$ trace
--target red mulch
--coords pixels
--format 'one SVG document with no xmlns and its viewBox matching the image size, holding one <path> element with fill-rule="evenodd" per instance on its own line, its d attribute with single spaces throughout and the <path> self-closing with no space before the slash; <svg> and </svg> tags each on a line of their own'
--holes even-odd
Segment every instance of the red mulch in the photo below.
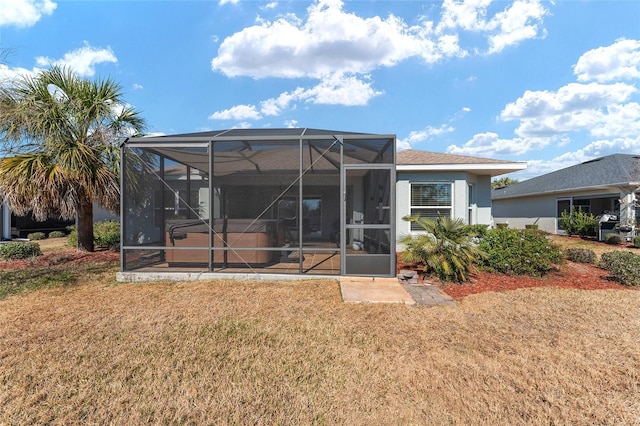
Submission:
<svg viewBox="0 0 640 426">
<path fill-rule="evenodd" d="M 45 253 L 35 258 L 16 260 L 7 260 L 0 261 L 0 270 L 42 267 L 46 267 L 63 264 L 76 264 L 82 262 L 91 262 L 95 263 L 112 262 L 118 262 L 120 255 L 119 251 L 107 250 L 97 250 L 93 253 L 85 252 L 79 252 L 74 249 L 70 248 L 68 249 L 60 250 Z"/>
<path fill-rule="evenodd" d="M 586 264 L 568 262 L 557 271 L 553 271 L 541 278 L 503 275 L 481 271 L 471 275 L 471 282 L 466 282 L 462 284 L 448 283 L 436 283 L 441 289 L 455 299 L 459 300 L 468 295 L 491 291 L 504 291 L 522 288 L 549 286 L 587 290 L 604 289 L 633 289 L 611 280 L 608 276 L 607 272 L 594 266 Z"/>
</svg>

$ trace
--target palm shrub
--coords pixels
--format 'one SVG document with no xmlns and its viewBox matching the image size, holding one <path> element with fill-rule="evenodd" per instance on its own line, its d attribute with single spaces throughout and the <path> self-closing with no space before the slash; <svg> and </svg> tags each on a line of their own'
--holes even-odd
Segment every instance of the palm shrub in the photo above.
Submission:
<svg viewBox="0 0 640 426">
<path fill-rule="evenodd" d="M 483 269 L 494 272 L 517 275 L 541 276 L 554 269 L 555 265 L 564 262 L 563 254 L 559 246 L 549 241 L 547 234 L 542 231 L 536 230 L 502 229 L 497 228 L 488 231 L 486 235 L 479 244 L 481 250 L 488 255 L 479 260 L 479 266 Z"/>
<path fill-rule="evenodd" d="M 400 241 L 406 249 L 402 254 L 403 261 L 420 264 L 425 272 L 434 274 L 440 279 L 444 281 L 462 282 L 467 280 L 470 270 L 477 260 L 486 256 L 473 241 L 469 230 L 461 219 L 452 219 L 448 217 L 439 217 L 434 220 L 417 216 L 406 216 L 403 220 L 414 222 L 420 226 L 424 232 L 414 235 L 405 235 Z"/>
</svg>

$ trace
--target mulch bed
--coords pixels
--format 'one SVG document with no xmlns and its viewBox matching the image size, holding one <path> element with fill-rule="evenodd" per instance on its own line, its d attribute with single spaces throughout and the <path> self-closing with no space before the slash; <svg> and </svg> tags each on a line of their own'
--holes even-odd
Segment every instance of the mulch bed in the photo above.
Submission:
<svg viewBox="0 0 640 426">
<path fill-rule="evenodd" d="M 455 299 L 459 300 L 469 295 L 491 291 L 504 291 L 525 288 L 549 286 L 574 289 L 591 290 L 608 289 L 629 290 L 634 288 L 621 285 L 611 279 L 605 271 L 592 265 L 569 262 L 561 266 L 559 270 L 550 273 L 540 278 L 521 276 L 512 276 L 479 271 L 471 275 L 471 281 L 462 284 L 433 282 L 432 283 L 439 286 L 443 291 Z"/>
</svg>

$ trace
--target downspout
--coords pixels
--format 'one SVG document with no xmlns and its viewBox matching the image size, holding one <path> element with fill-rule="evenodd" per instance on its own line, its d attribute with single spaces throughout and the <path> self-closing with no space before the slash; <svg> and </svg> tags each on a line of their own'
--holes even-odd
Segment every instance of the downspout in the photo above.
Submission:
<svg viewBox="0 0 640 426">
<path fill-rule="evenodd" d="M 2 240 L 11 240 L 11 212 L 8 203 L 4 202 L 2 206 Z"/>
</svg>

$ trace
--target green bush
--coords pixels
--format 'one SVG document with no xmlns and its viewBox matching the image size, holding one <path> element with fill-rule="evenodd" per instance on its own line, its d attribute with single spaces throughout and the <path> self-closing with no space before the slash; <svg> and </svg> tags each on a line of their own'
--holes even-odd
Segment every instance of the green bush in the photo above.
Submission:
<svg viewBox="0 0 640 426">
<path fill-rule="evenodd" d="M 608 271 L 611 276 L 616 280 L 625 285 L 632 286 L 640 286 L 640 256 L 633 254 L 635 253 L 620 251 L 605 252 L 601 256 L 600 267 Z"/>
<path fill-rule="evenodd" d="M 577 248 L 568 248 L 566 252 L 567 259 L 573 262 L 593 264 L 596 263 L 597 258 L 596 254 L 593 250 L 589 249 Z"/>
<path fill-rule="evenodd" d="M 640 236 L 636 236 L 633 241 L 633 246 L 636 248 L 640 248 Z"/>
<path fill-rule="evenodd" d="M 94 223 L 94 245 L 97 247 L 113 249 L 119 248 L 120 242 L 120 224 L 116 221 L 105 221 L 101 222 Z M 72 226 L 68 228 L 70 232 L 67 237 L 68 244 L 74 247 L 77 246 L 77 230 L 75 226 Z"/>
<path fill-rule="evenodd" d="M 555 265 L 563 263 L 564 259 L 563 254 L 558 246 L 549 241 L 547 234 L 541 231 L 536 230 L 498 229 L 489 230 L 484 238 L 480 243 L 480 249 L 488 255 L 479 262 L 480 267 L 486 270 L 500 273 L 518 275 L 541 276 L 553 269 Z"/>
<path fill-rule="evenodd" d="M 29 233 L 26 237 L 30 240 L 42 240 L 46 238 L 46 234 L 42 232 L 35 232 L 33 233 Z"/>
<path fill-rule="evenodd" d="M 465 231 L 469 236 L 474 237 L 483 238 L 486 234 L 488 230 L 488 225 L 478 224 L 474 224 L 476 225 L 466 225 L 465 227 Z"/>
<path fill-rule="evenodd" d="M 508 227 L 508 223 L 496 223 L 496 228 L 499 229 L 507 229 Z"/>
<path fill-rule="evenodd" d="M 0 244 L 0 259 L 8 260 L 23 259 L 31 257 L 39 256 L 41 252 L 39 244 L 34 242 L 12 242 Z"/>
<path fill-rule="evenodd" d="M 530 230 L 538 230 L 538 225 L 536 224 L 526 224 L 525 227 L 525 229 Z"/>
<path fill-rule="evenodd" d="M 403 237 L 400 241 L 406 248 L 401 257 L 406 262 L 422 265 L 424 272 L 433 273 L 440 279 L 446 281 L 462 282 L 467 280 L 470 269 L 476 261 L 484 255 L 473 241 L 468 228 L 460 219 L 452 219 L 448 217 L 439 217 L 435 220 L 414 216 L 402 218 L 408 221 L 417 223 L 422 229 L 423 233 Z"/>
<path fill-rule="evenodd" d="M 593 237 L 597 235 L 598 223 L 597 217 L 592 214 L 583 212 L 572 207 L 570 213 L 564 211 L 561 213 L 560 224 L 561 228 L 570 236 L 575 235 L 579 235 L 582 237 Z"/>
<path fill-rule="evenodd" d="M 60 231 L 53 231 L 47 236 L 50 238 L 61 238 L 66 236 L 66 234 L 64 232 Z"/>
<path fill-rule="evenodd" d="M 605 235 L 604 241 L 606 244 L 613 245 L 618 245 L 621 243 L 621 239 L 619 235 L 616 233 L 609 233 Z"/>
<path fill-rule="evenodd" d="M 120 223 L 117 221 L 106 221 L 102 222 L 94 223 L 94 244 L 98 247 L 113 249 L 118 249 L 120 245 Z"/>
</svg>

